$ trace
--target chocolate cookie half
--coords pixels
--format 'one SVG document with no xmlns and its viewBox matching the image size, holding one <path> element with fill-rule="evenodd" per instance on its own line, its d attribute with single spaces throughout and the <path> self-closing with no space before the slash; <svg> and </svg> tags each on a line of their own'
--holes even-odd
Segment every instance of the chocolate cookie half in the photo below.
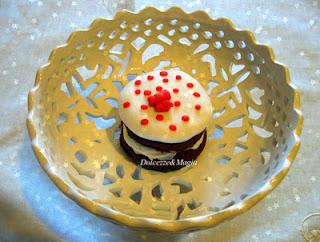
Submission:
<svg viewBox="0 0 320 242">
<path fill-rule="evenodd" d="M 206 131 L 201 132 L 201 136 L 197 135 L 188 141 L 186 142 L 173 144 L 178 150 L 172 150 L 168 149 L 166 144 L 158 149 L 153 148 L 149 146 L 143 144 L 128 135 L 128 128 L 122 125 L 122 131 L 120 137 L 120 144 L 129 156 L 134 163 L 141 166 L 146 169 L 166 172 L 171 171 L 177 170 L 185 166 L 196 165 L 197 162 L 196 159 L 204 148 L 206 143 L 207 135 Z M 144 143 L 147 144 L 148 140 L 144 139 Z M 195 140 L 197 141 L 195 143 L 189 142 Z M 154 141 L 148 141 L 151 143 Z"/>
</svg>

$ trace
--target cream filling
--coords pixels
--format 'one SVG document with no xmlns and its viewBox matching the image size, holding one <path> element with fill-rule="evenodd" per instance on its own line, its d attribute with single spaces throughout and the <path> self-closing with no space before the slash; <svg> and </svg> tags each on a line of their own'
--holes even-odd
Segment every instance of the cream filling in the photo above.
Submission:
<svg viewBox="0 0 320 242">
<path fill-rule="evenodd" d="M 146 156 L 151 160 L 157 159 L 160 160 L 170 160 L 175 156 L 177 152 L 173 151 L 165 152 L 167 151 L 160 151 L 150 147 L 142 145 L 133 139 L 128 135 L 127 129 L 124 125 L 123 128 L 123 135 L 124 139 L 128 145 L 129 146 L 133 149 L 136 154 L 141 154 Z M 203 133 L 201 137 L 191 148 L 189 148 L 194 150 L 198 148 L 203 141 L 204 137 Z"/>
</svg>

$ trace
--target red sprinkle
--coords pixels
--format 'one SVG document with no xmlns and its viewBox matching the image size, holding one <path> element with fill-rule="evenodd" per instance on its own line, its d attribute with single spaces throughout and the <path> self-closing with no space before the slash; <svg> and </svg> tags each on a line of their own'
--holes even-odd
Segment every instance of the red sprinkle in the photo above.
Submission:
<svg viewBox="0 0 320 242">
<path fill-rule="evenodd" d="M 148 109 L 148 105 L 144 104 L 142 104 L 141 107 L 142 110 L 144 110 Z"/>
<path fill-rule="evenodd" d="M 141 80 L 136 80 L 135 83 L 135 85 L 139 86 L 141 84 Z"/>
<path fill-rule="evenodd" d="M 198 97 L 200 97 L 200 93 L 196 92 L 195 93 L 194 91 L 193 96 Z"/>
<path fill-rule="evenodd" d="M 156 97 L 154 94 L 153 96 L 149 96 L 148 98 L 148 102 L 150 106 L 155 106 L 156 102 Z"/>
<path fill-rule="evenodd" d="M 142 92 L 140 91 L 142 90 L 138 89 L 136 91 L 135 89 L 135 94 L 138 95 Z"/>
<path fill-rule="evenodd" d="M 198 110 L 202 109 L 201 108 L 201 106 L 202 105 L 199 104 L 195 105 L 195 109 Z"/>
<path fill-rule="evenodd" d="M 189 116 L 187 115 L 183 115 L 181 118 L 182 120 L 186 122 L 189 121 Z"/>
<path fill-rule="evenodd" d="M 161 114 L 157 114 L 156 117 L 156 118 L 158 121 L 162 121 L 164 118 L 165 117 Z"/>
<path fill-rule="evenodd" d="M 179 89 L 178 88 L 174 88 L 173 91 L 174 93 L 178 93 L 179 91 Z"/>
<path fill-rule="evenodd" d="M 156 89 L 158 91 L 162 91 L 162 87 L 161 86 L 157 86 Z"/>
<path fill-rule="evenodd" d="M 140 123 L 142 124 L 140 125 L 146 125 L 150 122 L 149 121 L 148 119 L 141 119 Z"/>
<path fill-rule="evenodd" d="M 147 77 L 147 81 L 148 80 L 150 81 L 154 79 L 154 77 L 150 75 L 148 75 Z"/>
<path fill-rule="evenodd" d="M 182 79 L 181 75 L 176 75 L 176 80 L 181 80 Z"/>
<path fill-rule="evenodd" d="M 194 86 L 193 83 L 187 83 L 187 87 L 190 88 L 192 88 Z"/>
<path fill-rule="evenodd" d="M 169 111 L 172 106 L 172 103 L 168 100 L 163 100 L 165 101 L 156 104 L 155 106 L 155 110 L 158 112 L 165 112 Z"/>
<path fill-rule="evenodd" d="M 160 76 L 165 77 L 163 76 L 167 76 L 168 73 L 165 71 L 161 71 L 160 74 Z"/>
<path fill-rule="evenodd" d="M 123 103 L 123 107 L 126 108 L 128 108 L 130 106 L 130 102 L 127 101 Z"/>
<path fill-rule="evenodd" d="M 174 106 L 179 107 L 181 104 L 181 102 L 179 101 L 175 101 L 174 104 Z"/>
<path fill-rule="evenodd" d="M 170 126 L 169 124 L 169 129 L 173 131 L 176 131 L 177 128 L 176 125 L 172 124 Z"/>
<path fill-rule="evenodd" d="M 167 90 L 163 90 L 162 93 L 164 98 L 168 100 L 172 99 L 171 98 L 171 95 L 169 91 Z"/>
<path fill-rule="evenodd" d="M 164 78 L 163 81 L 164 83 L 168 83 L 169 81 L 169 79 L 168 78 Z"/>
<path fill-rule="evenodd" d="M 145 96 L 151 95 L 151 91 L 149 90 L 145 90 L 144 93 Z"/>
</svg>

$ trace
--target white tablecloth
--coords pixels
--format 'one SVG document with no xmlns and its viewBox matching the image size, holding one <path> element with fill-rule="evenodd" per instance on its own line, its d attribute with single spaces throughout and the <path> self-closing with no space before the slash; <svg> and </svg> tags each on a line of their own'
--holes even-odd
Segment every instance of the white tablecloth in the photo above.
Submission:
<svg viewBox="0 0 320 242">
<path fill-rule="evenodd" d="M 320 111 L 320 2 L 310 0 L 300 1 L 296 0 L 256 1 L 211 1 L 207 0 L 185 1 L 134 1 L 121 0 L 117 1 L 99 0 L 95 1 L 83 0 L 70 1 L 50 0 L 45 1 L 25 0 L 0 0 L 0 24 L 1 28 L 0 43 L 0 128 L 0 241 L 221 241 L 303 241 L 299 231 L 304 217 L 313 212 L 320 211 L 320 163 L 319 159 L 320 125 L 319 119 Z M 236 218 L 211 229 L 187 234 L 171 235 L 131 230 L 120 227 L 93 215 L 81 208 L 75 203 L 64 196 L 51 181 L 40 167 L 32 151 L 25 124 L 27 112 L 27 93 L 33 85 L 36 70 L 45 63 L 52 48 L 63 43 L 75 28 L 85 28 L 97 17 L 111 17 L 117 9 L 124 7 L 133 10 L 138 10 L 149 4 L 164 10 L 173 5 L 178 5 L 188 11 L 204 9 L 213 17 L 227 16 L 240 28 L 253 30 L 259 42 L 266 43 L 272 46 L 279 61 L 288 65 L 293 82 L 302 92 L 302 108 L 305 118 L 301 149 L 288 175 L 275 191 L 251 210 Z"/>
</svg>

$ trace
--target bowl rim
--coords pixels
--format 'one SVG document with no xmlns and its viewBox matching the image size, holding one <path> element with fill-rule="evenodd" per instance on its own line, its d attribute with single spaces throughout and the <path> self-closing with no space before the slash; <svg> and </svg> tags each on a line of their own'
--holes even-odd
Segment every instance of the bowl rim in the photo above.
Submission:
<svg viewBox="0 0 320 242">
<path fill-rule="evenodd" d="M 87 29 L 79 29 L 72 32 L 66 43 L 53 49 L 48 59 L 48 63 L 40 67 L 37 71 L 33 88 L 28 92 L 28 116 L 26 120 L 27 129 L 32 143 L 32 148 L 42 168 L 61 191 L 79 205 L 92 213 L 112 220 L 113 222 L 138 229 L 145 229 L 166 232 L 179 232 L 187 230 L 194 230 L 212 227 L 220 223 L 225 220 L 230 219 L 247 211 L 269 194 L 272 190 L 276 188 L 288 172 L 291 165 L 299 149 L 301 142 L 301 135 L 303 123 L 303 117 L 301 112 L 300 91 L 292 84 L 288 68 L 275 60 L 275 56 L 270 46 L 259 44 L 256 40 L 252 31 L 246 30 L 238 30 L 230 19 L 224 18 L 213 19 L 203 9 L 188 13 L 183 10 L 179 7 L 174 6 L 162 11 L 153 7 L 146 7 L 137 12 L 126 10 L 121 10 L 112 18 L 98 18 L 93 21 Z M 270 57 L 271 61 L 280 67 L 285 74 L 285 78 L 287 83 L 294 92 L 293 110 L 297 113 L 297 121 L 295 129 L 293 131 L 295 141 L 284 162 L 283 168 L 273 175 L 271 179 L 254 194 L 241 202 L 213 214 L 199 216 L 177 220 L 168 220 L 143 217 L 134 217 L 109 208 L 104 207 L 80 194 L 80 193 L 71 188 L 50 168 L 49 163 L 42 149 L 37 144 L 36 139 L 38 134 L 34 124 L 35 93 L 38 89 L 43 70 L 51 64 L 52 57 L 57 50 L 67 46 L 72 36 L 78 32 L 89 31 L 94 26 L 97 21 L 109 21 L 124 14 L 132 14 L 137 15 L 147 11 L 163 13 L 170 11 L 176 11 L 178 14 L 195 16 L 201 14 L 211 21 L 220 20 L 227 22 L 236 32 L 246 32 L 249 36 L 254 46 L 266 49 Z"/>
</svg>

